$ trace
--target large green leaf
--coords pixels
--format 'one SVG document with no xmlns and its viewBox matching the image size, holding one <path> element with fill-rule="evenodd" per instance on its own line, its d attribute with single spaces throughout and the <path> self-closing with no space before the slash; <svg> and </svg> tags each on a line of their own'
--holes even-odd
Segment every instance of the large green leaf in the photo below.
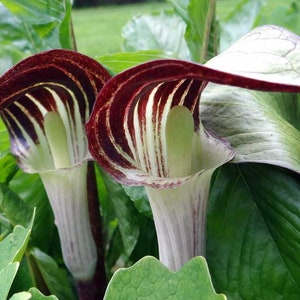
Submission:
<svg viewBox="0 0 300 300">
<path fill-rule="evenodd" d="M 0 74 L 8 69 L 15 63 L 23 58 L 29 54 L 28 44 L 29 44 L 24 33 L 24 28 L 22 28 L 20 22 L 18 22 L 10 12 L 0 3 L 0 28 L 1 32 L 0 39 L 1 44 L 0 51 Z"/>
<path fill-rule="evenodd" d="M 108 300 L 135 299 L 163 299 L 216 300 L 227 299 L 224 295 L 216 294 L 212 286 L 208 269 L 204 257 L 195 257 L 185 265 L 177 272 L 171 272 L 155 258 L 147 256 L 128 269 L 119 269 L 114 275 L 110 282 L 104 299 Z"/>
<path fill-rule="evenodd" d="M 300 183 L 298 175 L 276 167 L 258 164 L 240 164 L 223 166 L 217 173 L 212 188 L 209 205 L 207 237 L 208 241 L 207 250 L 207 257 L 213 280 L 217 291 L 222 291 L 231 299 L 247 299 L 274 300 L 285 299 L 294 300 L 299 299 L 300 289 L 300 258 L 299 254 L 300 248 L 300 210 L 299 201 Z"/>
<path fill-rule="evenodd" d="M 30 260 L 30 255 L 25 255 L 22 260 L 19 267 L 12 286 L 10 290 L 10 295 L 12 295 L 21 291 L 28 291 L 31 287 L 39 285 L 38 284 L 39 277 L 34 275 L 33 269 L 32 267 L 34 266 Z M 30 248 L 30 244 L 27 248 L 28 249 Z"/>
</svg>

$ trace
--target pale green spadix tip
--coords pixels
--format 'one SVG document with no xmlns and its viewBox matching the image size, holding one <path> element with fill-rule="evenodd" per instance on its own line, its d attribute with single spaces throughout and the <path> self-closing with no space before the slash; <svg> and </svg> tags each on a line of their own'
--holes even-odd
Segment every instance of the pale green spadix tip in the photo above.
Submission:
<svg viewBox="0 0 300 300">
<path fill-rule="evenodd" d="M 187 176 L 191 174 L 192 152 L 192 148 L 194 132 L 194 122 L 193 117 L 191 113 L 186 107 L 182 106 L 174 106 L 170 111 L 167 118 L 166 127 L 166 137 L 168 169 L 168 177 L 182 177 Z"/>
<path fill-rule="evenodd" d="M 53 158 L 55 168 L 64 168 L 69 167 L 71 163 L 70 160 L 68 147 L 67 140 L 66 130 L 63 122 L 60 116 L 57 112 L 51 111 L 46 114 L 44 118 L 44 127 L 46 136 Z"/>
</svg>

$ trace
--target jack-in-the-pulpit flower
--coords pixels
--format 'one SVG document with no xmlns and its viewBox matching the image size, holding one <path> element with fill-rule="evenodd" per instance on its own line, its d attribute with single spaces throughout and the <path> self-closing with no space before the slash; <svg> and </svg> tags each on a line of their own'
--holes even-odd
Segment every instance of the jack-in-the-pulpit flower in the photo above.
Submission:
<svg viewBox="0 0 300 300">
<path fill-rule="evenodd" d="M 27 173 L 39 173 L 45 187 L 50 202 L 54 212 L 55 220 L 59 233 L 64 261 L 76 281 L 84 281 L 92 278 L 95 270 L 97 259 L 97 251 L 90 227 L 87 198 L 87 161 L 90 157 L 84 125 L 88 119 L 97 94 L 104 84 L 110 77 L 107 71 L 98 63 L 90 58 L 75 52 L 66 50 L 50 50 L 30 57 L 20 62 L 0 77 L 0 114 L 7 127 L 10 137 L 12 153 L 16 156 L 20 166 Z"/>
<path fill-rule="evenodd" d="M 205 237 L 206 207 L 211 178 L 215 169 L 234 158 L 234 151 L 226 141 L 212 135 L 203 128 L 200 118 L 199 104 L 201 93 L 209 81 L 217 83 L 263 90 L 276 90 L 281 88 L 292 92 L 292 87 L 242 77 L 210 69 L 204 66 L 188 62 L 175 60 L 159 60 L 143 64 L 119 74 L 110 80 L 99 93 L 90 119 L 86 125 L 90 152 L 99 164 L 117 181 L 126 185 L 145 185 L 152 210 L 157 233 L 160 260 L 172 270 L 177 270 L 193 256 L 205 254 Z"/>
</svg>

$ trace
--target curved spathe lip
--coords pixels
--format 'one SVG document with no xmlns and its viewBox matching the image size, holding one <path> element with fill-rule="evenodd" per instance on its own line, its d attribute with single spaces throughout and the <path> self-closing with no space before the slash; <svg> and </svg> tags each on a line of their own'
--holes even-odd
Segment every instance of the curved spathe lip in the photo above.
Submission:
<svg viewBox="0 0 300 300">
<path fill-rule="evenodd" d="M 188 108 L 193 115 L 196 133 L 200 131 L 201 124 L 199 106 L 199 101 L 202 92 L 208 82 L 236 86 L 244 88 L 266 91 L 295 92 L 300 91 L 300 86 L 264 81 L 224 72 L 209 68 L 203 65 L 177 60 L 165 59 L 145 63 L 127 70 L 110 79 L 98 95 L 90 118 L 86 125 L 87 136 L 89 143 L 89 151 L 94 158 L 114 179 L 124 184 L 133 185 L 160 185 L 159 181 L 165 181 L 166 176 L 164 159 L 166 155 L 162 140 L 164 123 L 170 109 L 176 105 L 182 105 Z M 224 159 L 225 162 L 231 159 Z"/>
<path fill-rule="evenodd" d="M 20 166 L 25 172 L 32 173 L 44 172 L 57 169 L 53 161 L 52 153 L 47 140 L 44 123 L 44 119 L 48 112 L 56 112 L 62 120 L 66 131 L 66 141 L 70 160 L 69 164 L 71 168 L 89 157 L 86 135 L 84 125 L 89 116 L 97 94 L 104 84 L 111 76 L 98 62 L 84 55 L 70 50 L 57 49 L 36 54 L 25 59 L 13 67 L 0 77 L 0 114 L 9 132 L 11 143 L 11 151 L 16 156 Z"/>
<path fill-rule="evenodd" d="M 207 169 L 215 168 L 230 160 L 234 154 L 228 143 L 214 137 L 203 129 L 199 116 L 199 99 L 207 79 L 222 81 L 222 72 L 208 69 L 204 66 L 177 60 L 158 60 L 143 64 L 119 74 L 110 80 L 99 93 L 91 116 L 86 125 L 87 136 L 89 141 L 89 151 L 94 158 L 115 180 L 127 185 L 143 185 L 159 187 L 168 187 L 180 185 L 194 175 Z M 217 155 L 220 156 L 223 152 L 223 158 L 214 163 L 211 157 L 212 164 L 207 167 L 203 162 L 196 162 L 200 167 L 195 169 L 185 178 L 169 178 L 166 169 L 165 124 L 170 110 L 177 105 L 187 107 L 194 119 L 194 131 L 200 140 L 199 147 L 203 150 L 198 150 L 203 156 L 202 161 L 206 161 L 205 155 L 214 156 L 214 147 L 218 146 Z M 232 82 L 235 77 L 228 73 L 229 78 L 224 78 L 225 83 Z M 258 85 L 256 81 L 252 79 L 252 83 Z"/>
</svg>

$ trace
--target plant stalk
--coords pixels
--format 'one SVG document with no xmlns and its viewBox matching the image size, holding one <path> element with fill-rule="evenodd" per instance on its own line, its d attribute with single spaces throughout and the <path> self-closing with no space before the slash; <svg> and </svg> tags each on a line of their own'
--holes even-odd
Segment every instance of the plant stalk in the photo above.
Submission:
<svg viewBox="0 0 300 300">
<path fill-rule="evenodd" d="M 92 233 L 96 244 L 98 261 L 97 262 L 95 274 L 93 279 L 93 283 L 95 288 L 95 293 L 96 299 L 103 299 L 106 290 L 107 284 L 106 272 L 105 267 L 105 259 L 104 248 L 102 222 L 100 211 L 100 205 L 98 197 L 98 193 L 96 180 L 96 176 L 94 166 L 94 162 L 90 161 L 88 164 L 88 175 L 87 179 L 88 197 L 88 204 L 90 221 Z M 87 299 L 92 299 L 91 297 Z"/>
</svg>

